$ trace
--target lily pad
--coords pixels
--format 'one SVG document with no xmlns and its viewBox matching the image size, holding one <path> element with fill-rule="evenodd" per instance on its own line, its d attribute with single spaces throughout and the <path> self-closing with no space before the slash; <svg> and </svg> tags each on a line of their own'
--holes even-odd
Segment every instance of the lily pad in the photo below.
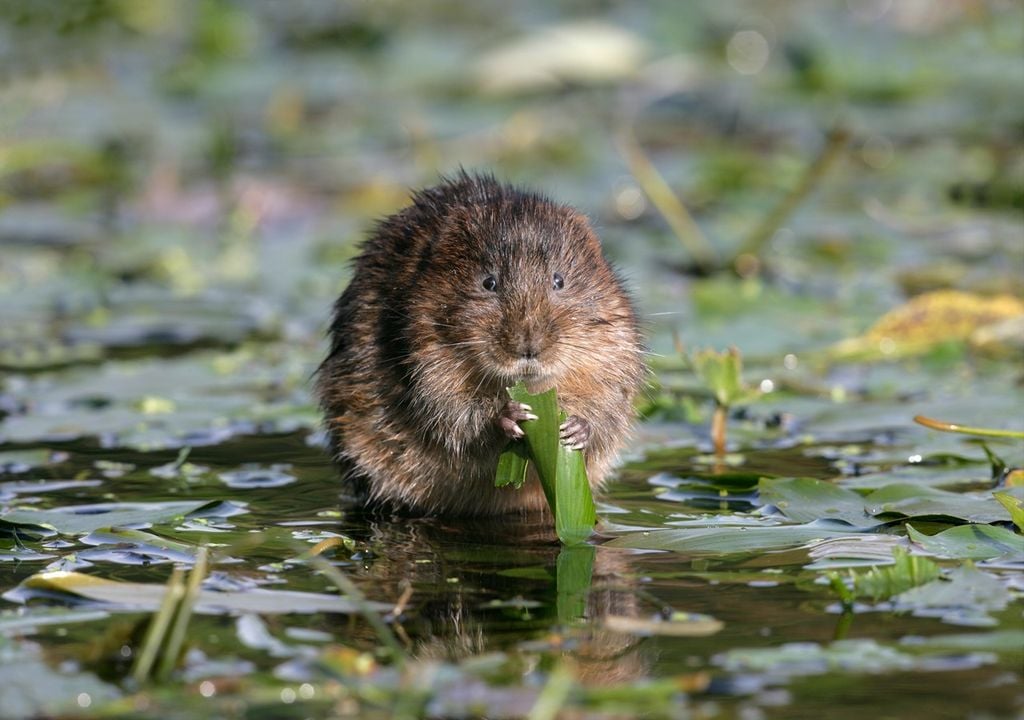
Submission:
<svg viewBox="0 0 1024 720">
<path fill-rule="evenodd" d="M 969 522 L 984 523 L 1010 521 L 1010 512 L 990 493 L 986 496 L 950 492 L 930 487 L 922 487 L 910 484 L 896 484 L 886 486 L 869 494 L 864 500 L 868 512 L 874 515 L 893 514 L 911 517 L 926 516 L 948 517 Z"/>
<path fill-rule="evenodd" d="M 814 643 L 788 643 L 776 648 L 756 648 L 734 649 L 714 657 L 712 662 L 728 671 L 750 673 L 767 673 L 775 677 L 788 677 L 817 675 L 833 672 L 877 674 L 918 670 L 935 670 L 939 669 L 958 670 L 990 664 L 996 660 L 993 655 L 985 653 L 970 653 L 944 665 L 937 664 L 931 660 L 866 639 L 836 641 L 827 646 Z"/>
<path fill-rule="evenodd" d="M 679 637 L 706 637 L 717 633 L 724 627 L 724 623 L 708 615 L 676 612 L 667 617 L 659 615 L 648 617 L 639 617 L 619 615 L 609 615 L 604 618 L 603 623 L 605 627 L 616 632 L 647 637 L 652 636 Z"/>
<path fill-rule="evenodd" d="M 75 670 L 73 666 L 54 670 L 45 662 L 40 651 L 33 646 L 0 644 L 0 677 L 4 678 L 0 685 L 0 718 L 50 717 L 70 715 L 94 703 L 100 704 L 120 697 L 121 693 L 115 686 L 102 681 L 91 673 Z"/>
<path fill-rule="evenodd" d="M 0 516 L 0 521 L 15 526 L 39 526 L 51 529 L 61 534 L 74 535 L 86 534 L 102 528 L 141 526 L 146 527 L 160 523 L 171 522 L 201 510 L 215 507 L 220 503 L 204 501 L 181 501 L 160 503 L 111 503 L 71 506 L 46 510 L 23 509 L 11 511 Z"/>
<path fill-rule="evenodd" d="M 1005 608 L 1010 600 L 1010 593 L 998 578 L 979 570 L 969 563 L 964 566 L 952 570 L 947 577 L 909 590 L 893 598 L 896 610 L 909 611 L 920 617 L 936 617 L 947 623 L 974 626 L 993 626 L 997 621 L 986 613 Z"/>
<path fill-rule="evenodd" d="M 773 505 L 788 518 L 797 522 L 811 522 L 818 519 L 829 519 L 840 520 L 858 528 L 874 527 L 882 523 L 868 515 L 862 495 L 825 481 L 809 478 L 774 479 L 764 478 L 759 483 L 761 503 Z"/>
<path fill-rule="evenodd" d="M 931 536 L 923 534 L 908 524 L 906 528 L 911 539 L 929 553 L 943 557 L 980 560 L 1002 557 L 1007 557 L 1014 560 L 1024 560 L 1024 537 L 1010 530 L 990 525 L 971 524 L 953 527 Z"/>
<path fill-rule="evenodd" d="M 16 602 L 26 602 L 29 598 L 41 595 L 52 598 L 54 593 L 86 599 L 117 610 L 150 612 L 158 609 L 166 592 L 166 585 L 115 581 L 73 572 L 53 572 L 34 575 L 26 579 L 16 589 L 5 594 L 3 598 Z M 226 614 L 245 613 L 278 614 L 323 612 L 345 614 L 360 613 L 361 606 L 345 597 L 330 594 L 256 588 L 240 591 L 220 591 L 200 590 L 193 612 L 204 614 Z M 383 603 L 367 602 L 367 606 L 378 612 L 390 610 L 391 606 Z"/>
<path fill-rule="evenodd" d="M 857 537 L 856 532 L 848 524 L 826 520 L 797 525 L 682 528 L 634 532 L 614 539 L 606 544 L 615 547 L 671 551 L 690 554 L 723 555 L 772 550 L 794 547 L 820 540 L 841 537 Z"/>
</svg>

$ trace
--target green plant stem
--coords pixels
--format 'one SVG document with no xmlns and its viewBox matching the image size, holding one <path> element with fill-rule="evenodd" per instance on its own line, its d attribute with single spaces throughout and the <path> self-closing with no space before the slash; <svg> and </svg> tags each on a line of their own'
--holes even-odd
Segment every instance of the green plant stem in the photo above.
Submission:
<svg viewBox="0 0 1024 720">
<path fill-rule="evenodd" d="M 982 428 L 965 426 L 918 415 L 913 418 L 916 423 L 938 431 L 956 433 L 984 437 L 1016 439 L 1024 439 L 1024 432 L 1020 431 L 993 429 L 995 428 Z"/>
<path fill-rule="evenodd" d="M 808 166 L 799 182 L 764 219 L 745 240 L 737 254 L 736 259 L 744 255 L 760 256 L 766 244 L 778 229 L 790 216 L 817 185 L 845 148 L 850 135 L 848 131 L 841 127 L 831 130 L 827 135 L 825 144 L 813 162 Z"/>
<path fill-rule="evenodd" d="M 618 143 L 620 153 L 626 161 L 631 172 L 643 191 L 661 214 L 697 266 L 705 270 L 713 268 L 718 264 L 717 254 L 683 203 L 673 191 L 639 144 L 631 130 L 626 130 L 619 134 Z"/>
<path fill-rule="evenodd" d="M 176 566 L 173 570 L 166 586 L 166 590 L 157 612 L 152 616 L 138 655 L 132 671 L 132 676 L 136 683 L 143 684 L 149 677 L 159 651 L 174 615 L 174 611 L 178 604 L 184 592 L 184 571 L 180 566 Z"/>
<path fill-rule="evenodd" d="M 727 407 L 720 404 L 716 404 L 712 419 L 711 430 L 711 434 L 714 445 L 715 454 L 720 457 L 726 455 L 726 429 Z"/>
<path fill-rule="evenodd" d="M 401 669 L 405 664 L 405 653 L 398 640 L 392 631 L 376 612 L 367 603 L 365 597 L 355 584 L 343 573 L 321 557 L 313 556 L 305 560 L 325 575 L 346 595 L 350 598 L 373 628 L 381 642 L 390 650 L 394 664 Z"/>
<path fill-rule="evenodd" d="M 204 546 L 199 548 L 183 594 L 178 605 L 173 624 L 169 634 L 157 669 L 156 678 L 160 681 L 166 681 L 176 665 L 180 656 L 185 640 L 186 631 L 207 570 L 208 562 L 208 548 Z"/>
</svg>

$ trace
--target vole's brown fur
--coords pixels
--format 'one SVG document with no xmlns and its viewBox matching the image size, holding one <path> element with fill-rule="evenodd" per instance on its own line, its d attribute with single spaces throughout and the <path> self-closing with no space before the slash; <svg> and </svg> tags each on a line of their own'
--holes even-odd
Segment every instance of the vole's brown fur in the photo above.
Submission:
<svg viewBox="0 0 1024 720">
<path fill-rule="evenodd" d="M 643 378 L 642 342 L 632 304 L 615 273 L 602 256 L 600 244 L 586 219 L 573 209 L 484 177 L 463 174 L 414 195 L 411 205 L 380 223 L 356 260 L 354 278 L 335 305 L 330 353 L 318 373 L 316 391 L 324 413 L 331 449 L 353 489 L 368 503 L 421 514 L 484 515 L 545 509 L 545 498 L 535 476 L 519 490 L 493 487 L 497 458 L 528 412 L 509 401 L 504 389 L 522 378 L 533 393 L 556 386 L 561 407 L 574 418 L 563 434 L 576 445 L 584 445 L 590 482 L 597 490 L 603 483 L 633 417 L 632 402 Z"/>
</svg>

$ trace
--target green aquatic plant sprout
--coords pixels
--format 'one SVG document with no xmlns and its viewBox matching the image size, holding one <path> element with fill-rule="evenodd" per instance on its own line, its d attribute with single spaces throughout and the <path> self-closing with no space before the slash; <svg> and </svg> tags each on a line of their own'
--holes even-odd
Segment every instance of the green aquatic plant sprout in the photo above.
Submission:
<svg viewBox="0 0 1024 720">
<path fill-rule="evenodd" d="M 561 443 L 559 429 L 566 416 L 559 408 L 555 388 L 534 396 L 520 383 L 507 390 L 511 399 L 530 405 L 537 419 L 524 421 L 521 425 L 525 435 L 522 442 L 512 442 L 500 456 L 496 473 L 495 486 L 502 487 L 509 485 L 517 489 L 523 485 L 529 463 L 534 465 L 554 519 L 557 534 L 562 543 L 569 545 L 582 543 L 589 537 L 596 522 L 596 511 L 587 476 L 583 452 L 569 448 Z"/>
<path fill-rule="evenodd" d="M 837 572 L 827 574 L 832 589 L 839 597 L 844 607 L 851 607 L 857 597 L 869 597 L 876 601 L 887 599 L 916 587 L 924 585 L 938 578 L 941 574 L 938 564 L 926 557 L 912 555 L 901 548 L 893 548 L 893 564 L 885 566 L 877 566 L 862 572 L 850 570 L 846 578 Z"/>
<path fill-rule="evenodd" d="M 729 409 L 734 406 L 754 401 L 760 396 L 760 391 L 745 386 L 742 376 L 742 361 L 739 349 L 732 347 L 725 351 L 710 349 L 696 351 L 690 355 L 689 360 L 696 374 L 714 397 L 716 405 L 712 421 L 711 433 L 716 455 L 724 456 L 726 451 L 726 421 Z"/>
</svg>

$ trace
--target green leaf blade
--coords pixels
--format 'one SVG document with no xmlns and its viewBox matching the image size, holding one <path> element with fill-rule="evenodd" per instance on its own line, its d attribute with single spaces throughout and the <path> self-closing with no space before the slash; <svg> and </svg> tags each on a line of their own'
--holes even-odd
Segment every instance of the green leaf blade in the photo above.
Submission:
<svg viewBox="0 0 1024 720">
<path fill-rule="evenodd" d="M 560 440 L 560 426 L 566 416 L 559 409 L 555 388 L 536 395 L 530 394 L 523 383 L 507 389 L 509 396 L 515 401 L 529 405 L 537 419 L 523 422 L 525 452 L 533 463 L 555 521 L 556 533 L 563 544 L 572 545 L 584 542 L 589 538 L 596 520 L 596 510 L 586 472 L 584 453 L 565 447 Z M 515 461 L 503 455 L 499 462 L 499 473 L 518 472 Z M 500 475 L 495 482 L 506 478 Z"/>
</svg>

